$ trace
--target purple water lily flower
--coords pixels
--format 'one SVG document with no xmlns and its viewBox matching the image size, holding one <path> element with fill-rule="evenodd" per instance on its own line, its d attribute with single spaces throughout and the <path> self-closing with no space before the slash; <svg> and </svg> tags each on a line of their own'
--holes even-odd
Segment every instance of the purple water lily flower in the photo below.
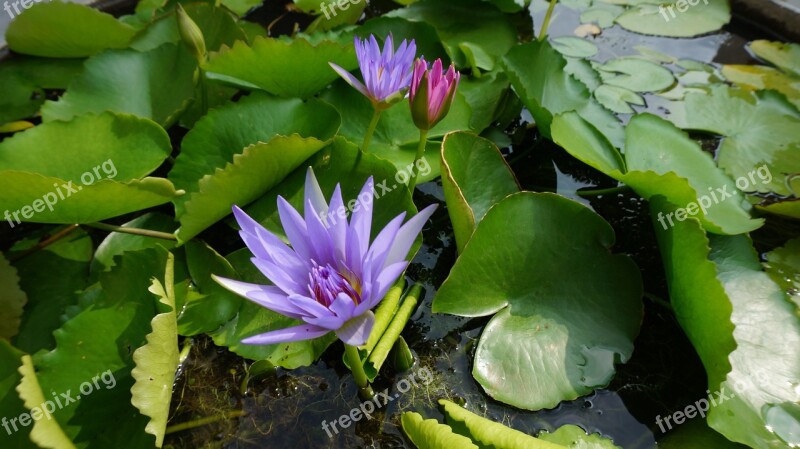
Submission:
<svg viewBox="0 0 800 449">
<path fill-rule="evenodd" d="M 257 285 L 224 278 L 213 278 L 225 288 L 277 313 L 302 321 L 302 325 L 260 334 L 243 340 L 245 344 L 273 344 L 312 339 L 333 331 L 346 344 L 356 346 L 365 344 L 376 319 L 371 311 L 382 299 L 407 266 L 406 256 L 425 223 L 435 209 L 435 205 L 429 206 L 403 224 L 405 213 L 401 213 L 387 224 L 370 245 L 372 218 L 373 178 L 369 178 L 360 193 L 350 221 L 338 220 L 338 210 L 346 210 L 339 184 L 335 189 L 329 206 L 310 167 L 306 177 L 304 198 L 305 216 L 301 216 L 283 197 L 278 196 L 278 212 L 291 248 L 234 205 L 233 212 L 241 228 L 240 235 L 253 254 L 253 263 L 275 285 Z"/>
<path fill-rule="evenodd" d="M 403 40 L 395 53 L 392 35 L 390 34 L 385 41 L 382 53 L 374 34 L 362 41 L 355 37 L 354 41 L 357 57 L 364 82 L 360 82 L 357 78 L 341 67 L 333 63 L 329 63 L 333 69 L 352 86 L 369 98 L 374 105 L 386 107 L 403 98 L 404 94 L 403 90 L 409 87 L 412 74 L 411 70 L 416 53 L 416 45 L 413 39 L 409 42 Z"/>
<path fill-rule="evenodd" d="M 437 59 L 429 71 L 428 64 L 423 57 L 416 61 L 409 96 L 409 102 L 414 122 L 418 129 L 429 130 L 445 117 L 449 111 L 460 79 L 460 75 L 451 64 L 445 74 L 441 59 Z"/>
</svg>

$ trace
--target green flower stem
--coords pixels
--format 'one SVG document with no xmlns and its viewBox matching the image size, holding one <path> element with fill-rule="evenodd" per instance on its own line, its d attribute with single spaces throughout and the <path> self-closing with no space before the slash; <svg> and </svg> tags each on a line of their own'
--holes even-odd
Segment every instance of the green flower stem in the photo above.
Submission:
<svg viewBox="0 0 800 449">
<path fill-rule="evenodd" d="M 547 31 L 555 5 L 557 2 L 557 0 L 551 0 L 547 11 L 542 24 L 542 27 L 539 34 L 538 41 L 543 41 L 547 35 Z"/>
<path fill-rule="evenodd" d="M 623 185 L 617 187 L 605 189 L 600 189 L 580 191 L 580 190 L 576 192 L 578 196 L 583 197 L 593 197 L 603 195 L 607 195 L 625 192 L 632 190 L 628 185 Z"/>
<path fill-rule="evenodd" d="M 99 222 L 87 223 L 84 226 L 90 227 L 111 232 L 116 232 L 125 233 L 149 237 L 176 241 L 177 239 L 174 234 L 138 228 L 117 226 Z"/>
<path fill-rule="evenodd" d="M 420 129 L 420 139 L 419 143 L 413 163 L 416 164 L 416 161 L 420 160 L 424 155 L 425 150 L 427 141 L 428 130 Z M 413 194 L 416 183 L 417 171 L 415 170 L 411 175 L 409 183 L 409 191 Z"/>
<path fill-rule="evenodd" d="M 360 357 L 359 352 L 357 347 L 345 344 L 345 356 L 352 373 L 355 381 L 359 388 L 362 398 L 366 399 L 370 399 L 375 395 L 369 383 L 366 373 L 364 371 L 363 364 Z"/>
<path fill-rule="evenodd" d="M 373 135 L 378 124 L 382 111 L 383 110 L 377 107 L 374 107 L 374 112 L 372 118 L 368 127 L 365 134 L 364 139 L 361 146 L 361 150 L 365 153 L 368 151 L 368 147 L 371 141 Z"/>
<path fill-rule="evenodd" d="M 372 330 L 366 345 L 367 353 L 371 352 L 375 347 L 382 336 L 388 327 L 399 306 L 400 298 L 405 287 L 405 280 L 402 276 L 390 289 L 375 312 L 375 323 Z"/>
<path fill-rule="evenodd" d="M 415 284 L 406 296 L 386 331 L 380 339 L 374 349 L 369 355 L 368 362 L 372 364 L 376 372 L 379 371 L 383 363 L 408 322 L 418 302 L 418 299 L 422 291 L 421 284 Z"/>
</svg>

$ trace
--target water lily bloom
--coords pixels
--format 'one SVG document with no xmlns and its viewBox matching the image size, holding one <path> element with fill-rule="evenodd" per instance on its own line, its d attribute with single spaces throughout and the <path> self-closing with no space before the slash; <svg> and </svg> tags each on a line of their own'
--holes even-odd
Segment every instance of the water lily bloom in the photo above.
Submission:
<svg viewBox="0 0 800 449">
<path fill-rule="evenodd" d="M 411 81 L 411 70 L 416 54 L 416 45 L 413 39 L 409 42 L 403 40 L 395 52 L 392 35 L 390 34 L 385 41 L 382 53 L 374 34 L 362 41 L 355 37 L 354 42 L 357 57 L 364 82 L 360 82 L 357 78 L 341 67 L 333 63 L 329 63 L 333 69 L 352 86 L 370 99 L 376 109 L 385 108 L 402 99 Z"/>
<path fill-rule="evenodd" d="M 340 185 L 336 186 L 329 206 L 310 167 L 305 180 L 304 205 L 305 213 L 303 217 L 282 197 L 278 196 L 278 211 L 290 247 L 234 205 L 233 212 L 241 228 L 240 235 L 254 256 L 252 262 L 274 285 L 257 285 L 214 276 L 216 281 L 231 291 L 262 306 L 288 317 L 303 321 L 302 325 L 260 334 L 243 340 L 244 344 L 274 344 L 311 339 L 333 332 L 347 345 L 358 346 L 365 344 L 375 321 L 371 309 L 377 305 L 408 265 L 406 258 L 415 239 L 436 207 L 430 205 L 403 224 L 405 213 L 398 215 L 383 228 L 371 243 L 373 181 L 371 176 L 359 194 L 359 203 L 354 209 L 350 221 L 338 219 L 338 210 L 345 210 Z"/>
<path fill-rule="evenodd" d="M 448 70 L 444 73 L 441 59 L 437 59 L 429 71 L 428 64 L 424 58 L 420 58 L 415 63 L 409 96 L 409 102 L 414 122 L 417 127 L 422 130 L 429 130 L 444 118 L 449 111 L 460 79 L 460 75 L 451 64 Z"/>
</svg>

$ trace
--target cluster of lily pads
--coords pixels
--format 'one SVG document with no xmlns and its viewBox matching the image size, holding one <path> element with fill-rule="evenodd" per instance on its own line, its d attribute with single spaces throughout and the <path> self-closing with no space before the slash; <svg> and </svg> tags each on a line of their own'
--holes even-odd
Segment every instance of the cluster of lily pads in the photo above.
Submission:
<svg viewBox="0 0 800 449">
<path fill-rule="evenodd" d="M 432 302 L 433 313 L 488 318 L 474 353 L 472 375 L 491 398 L 524 410 L 547 410 L 609 385 L 618 366 L 631 358 L 643 315 L 641 271 L 628 255 L 615 253 L 612 226 L 591 208 L 557 193 L 523 191 L 500 149 L 512 145 L 504 130 L 522 122 L 578 160 L 648 200 L 670 294 L 669 306 L 703 362 L 709 391 L 735 390 L 735 397 L 708 410 L 707 426 L 731 441 L 757 449 L 797 447 L 800 422 L 800 239 L 778 242 L 763 255 L 757 253 L 748 234 L 772 223 L 800 219 L 800 45 L 759 40 L 747 47 L 764 65 L 710 65 L 641 47 L 633 54 L 600 60 L 592 36 L 616 26 L 640 33 L 686 37 L 717 31 L 731 19 L 728 0 L 710 0 L 664 21 L 657 0 L 563 0 L 561 5 L 540 0 L 417 0 L 378 16 L 359 1 L 331 16 L 315 1 L 297 0 L 293 6 L 312 17 L 308 26 L 281 37 L 242 17 L 262 1 L 189 2 L 141 0 L 132 13 L 118 18 L 86 6 L 56 1 L 36 4 L 13 20 L 6 35 L 13 56 L 0 63 L 0 213 L 5 212 L 0 272 L 0 417 L 17 417 L 109 370 L 117 383 L 1 434 L 2 447 L 58 448 L 163 447 L 175 380 L 193 337 L 204 336 L 244 359 L 290 370 L 312 364 L 343 341 L 345 362 L 365 396 L 392 351 L 399 370 L 414 362 L 401 333 L 419 301 L 421 288 L 403 274 L 421 245 L 420 233 L 437 208 L 415 186 L 435 180 L 451 226 L 459 257 Z M 570 425 L 533 437 L 494 423 L 442 398 L 445 425 L 410 410 L 399 419 L 409 440 L 419 448 L 616 447 L 611 440 Z M 561 14 L 581 22 L 579 36 L 548 37 L 547 28 Z M 543 18 L 535 36 L 517 26 L 528 14 Z M 39 201 L 66 185 L 77 187 L 50 207 Z M 102 179 L 96 168 L 111 161 L 115 174 Z M 701 427 L 721 447 L 732 443 Z"/>
</svg>

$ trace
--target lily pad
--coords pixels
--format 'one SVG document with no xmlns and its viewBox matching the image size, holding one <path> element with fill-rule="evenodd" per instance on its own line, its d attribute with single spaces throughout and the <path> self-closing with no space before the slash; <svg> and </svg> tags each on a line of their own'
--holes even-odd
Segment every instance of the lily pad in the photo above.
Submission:
<svg viewBox="0 0 800 449">
<path fill-rule="evenodd" d="M 642 106 L 646 103 L 641 96 L 635 92 L 626 88 L 605 84 L 598 87 L 593 93 L 596 99 L 607 108 L 617 113 L 630 114 L 635 112 L 628 103 Z"/>
<path fill-rule="evenodd" d="M 671 86 L 675 81 L 672 72 L 660 65 L 644 59 L 629 57 L 614 59 L 598 67 L 602 79 L 604 83 L 610 85 L 628 89 L 637 92 L 657 92 L 665 89 Z"/>
<path fill-rule="evenodd" d="M 180 114 L 188 106 L 194 95 L 193 76 L 197 63 L 182 44 L 165 44 L 147 52 L 131 50 L 120 50 L 108 51 L 89 59 L 85 64 L 83 72 L 71 81 L 66 93 L 57 101 L 48 101 L 42 108 L 43 121 L 67 121 L 79 115 L 109 111 L 129 113 L 154 120 L 166 127 L 175 122 Z M 171 76 L 165 77 L 166 72 Z"/>
<path fill-rule="evenodd" d="M 784 94 L 793 105 L 800 110 L 800 77 L 794 77 L 787 75 L 780 71 L 769 67 L 762 66 L 740 65 L 725 65 L 722 69 L 722 75 L 729 81 L 747 89 L 752 90 L 772 89 Z"/>
<path fill-rule="evenodd" d="M 295 134 L 289 137 L 277 136 L 266 143 L 258 143 L 245 148 L 241 154 L 234 155 L 233 162 L 218 170 L 212 175 L 206 175 L 200 180 L 197 191 L 189 194 L 184 206 L 184 212 L 178 217 L 181 227 L 175 232 L 180 242 L 186 242 L 208 227 L 231 213 L 231 207 L 235 204 L 245 205 L 258 198 L 281 181 L 304 161 L 325 146 L 325 142 L 313 138 L 303 138 Z"/>
<path fill-rule="evenodd" d="M 709 155 L 703 152 L 699 145 L 667 121 L 650 114 L 634 115 L 626 129 L 625 161 L 621 161 L 621 155 L 597 130 L 573 112 L 556 116 L 553 122 L 553 140 L 577 158 L 602 172 L 631 186 L 638 194 L 647 199 L 655 195 L 662 195 L 684 208 L 674 219 L 685 220 L 689 215 L 702 219 L 704 227 L 710 231 L 725 234 L 737 234 L 754 230 L 763 225 L 763 220 L 752 219 L 745 208 L 746 202 L 733 181 L 717 168 Z M 662 227 L 674 225 L 671 217 L 662 217 Z"/>
<path fill-rule="evenodd" d="M 749 92 L 724 86 L 712 86 L 710 94 L 691 93 L 686 95 L 685 100 L 674 105 L 669 119 L 682 128 L 714 133 L 725 137 L 718 150 L 718 165 L 748 191 L 773 192 L 783 195 L 791 195 L 786 182 L 787 176 L 800 172 L 800 118 L 794 108 L 783 100 L 767 93 L 756 95 Z"/>
<path fill-rule="evenodd" d="M 731 16 L 729 0 L 705 0 L 699 1 L 693 6 L 683 0 L 678 1 L 652 2 L 640 2 L 623 13 L 616 19 L 617 23 L 627 30 L 643 34 L 674 37 L 692 37 L 716 31 L 720 29 L 730 21 Z"/>
<path fill-rule="evenodd" d="M 0 143 L 0 185 L 4 193 L 0 206 L 12 212 L 19 211 L 13 220 L 47 223 L 85 223 L 101 220 L 165 203 L 178 194 L 167 179 L 143 177 L 158 167 L 171 151 L 168 138 L 164 130 L 151 121 L 124 114 L 104 113 L 100 115 L 84 115 L 69 123 L 57 122 L 46 123 L 18 134 Z M 107 201 L 110 196 L 118 200 Z M 88 134 L 94 138 L 86 140 Z"/>
<path fill-rule="evenodd" d="M 497 148 L 491 141 L 469 133 L 457 132 L 447 135 L 443 141 L 441 153 L 442 182 L 450 216 L 454 231 L 459 252 L 463 252 L 465 246 L 471 237 L 477 225 L 490 208 L 507 196 L 520 190 L 519 186 L 514 174 Z"/>
<path fill-rule="evenodd" d="M 495 314 L 484 330 L 476 351 L 473 375 L 491 397 L 521 408 L 535 410 L 555 407 L 559 402 L 577 398 L 607 384 L 614 375 L 614 363 L 627 361 L 633 350 L 633 340 L 638 332 L 642 315 L 640 274 L 634 263 L 625 256 L 609 254 L 614 240 L 612 228 L 588 208 L 558 195 L 523 192 L 507 197 L 488 211 L 434 299 L 432 311 L 472 317 Z"/>
<path fill-rule="evenodd" d="M 407 7 L 395 10 L 387 14 L 388 17 L 400 17 L 413 22 L 424 22 L 434 27 L 451 59 L 459 68 L 473 67 L 485 70 L 492 70 L 497 61 L 517 42 L 517 32 L 509 17 L 490 3 L 477 0 L 464 0 L 457 2 L 446 0 L 421 0 Z M 472 59 L 465 53 L 466 48 L 474 53 Z M 476 49 L 482 57 L 474 58 Z"/>
<path fill-rule="evenodd" d="M 800 423 L 797 412 L 797 402 L 800 398 L 797 387 L 800 381 L 800 356 L 795 349 L 800 343 L 800 325 L 794 304 L 787 300 L 786 294 L 764 271 L 747 235 L 727 236 L 706 235 L 695 219 L 688 219 L 666 230 L 655 226 L 669 285 L 671 302 L 678 320 L 697 351 L 706 369 L 709 389 L 717 400 L 708 413 L 708 425 L 729 439 L 759 449 L 791 446 L 792 432 Z M 661 198 L 654 198 L 651 215 L 673 211 L 674 207 Z"/>
<path fill-rule="evenodd" d="M 580 58 L 587 58 L 596 55 L 598 51 L 597 46 L 588 40 L 570 36 L 563 36 L 551 40 L 551 44 L 555 50 L 565 56 Z"/>
<path fill-rule="evenodd" d="M 772 42 L 764 40 L 757 40 L 750 43 L 748 47 L 755 55 L 762 59 L 779 68 L 788 74 L 800 77 L 800 45 L 792 43 L 788 43 Z"/>
<path fill-rule="evenodd" d="M 543 432 L 538 435 L 539 439 L 563 445 L 568 448 L 581 449 L 622 449 L 612 443 L 614 441 L 596 434 L 587 434 L 584 430 L 577 426 L 573 425 L 563 425 L 551 433 Z"/>
<path fill-rule="evenodd" d="M 12 59 L 4 60 L 0 68 L 0 83 L 3 87 L 4 94 L 0 100 L 0 124 L 35 116 L 46 99 L 44 89 L 65 89 L 72 78 L 82 70 L 83 59 L 56 59 L 18 56 Z"/>
<path fill-rule="evenodd" d="M 10 23 L 6 36 L 9 47 L 15 52 L 37 56 L 60 58 L 71 58 L 91 56 L 104 50 L 125 48 L 136 33 L 136 29 L 117 20 L 112 16 L 89 6 L 55 1 L 45 3 L 35 4 Z"/>
<path fill-rule="evenodd" d="M 595 100 L 586 86 L 571 75 L 565 69 L 567 62 L 563 56 L 553 49 L 549 43 L 535 41 L 514 47 L 503 59 L 504 66 L 514 88 L 522 101 L 534 117 L 537 125 L 545 137 L 551 137 L 550 127 L 554 115 L 574 110 L 583 118 L 593 124 L 617 147 L 622 147 L 624 135 L 622 126 L 618 119 Z M 538 67 L 531 71 L 530 67 Z"/>
<path fill-rule="evenodd" d="M 357 65 L 355 50 L 352 44 L 344 45 L 338 42 L 325 40 L 314 45 L 305 39 L 284 40 L 272 38 L 258 37 L 249 47 L 244 41 L 238 41 L 231 47 L 223 46 L 218 53 L 212 54 L 206 68 L 208 78 L 231 83 L 250 90 L 255 87 L 279 96 L 307 98 L 316 93 L 339 77 L 329 65 L 330 61 L 348 70 L 356 69 Z"/>
</svg>

